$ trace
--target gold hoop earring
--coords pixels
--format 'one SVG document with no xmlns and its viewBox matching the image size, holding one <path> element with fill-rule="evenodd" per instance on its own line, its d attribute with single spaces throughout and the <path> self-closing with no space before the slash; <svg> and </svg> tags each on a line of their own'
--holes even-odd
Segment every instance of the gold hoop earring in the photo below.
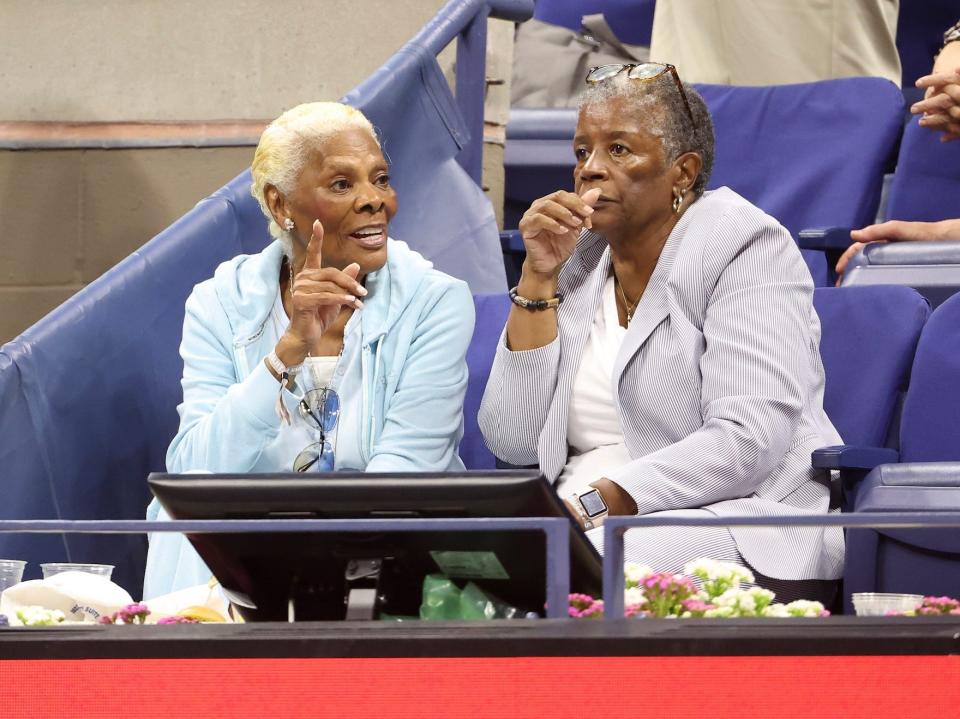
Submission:
<svg viewBox="0 0 960 719">
<path fill-rule="evenodd" d="M 679 214 L 681 210 L 683 201 L 683 191 L 675 189 L 674 192 L 674 197 L 672 205 L 673 213 Z"/>
</svg>

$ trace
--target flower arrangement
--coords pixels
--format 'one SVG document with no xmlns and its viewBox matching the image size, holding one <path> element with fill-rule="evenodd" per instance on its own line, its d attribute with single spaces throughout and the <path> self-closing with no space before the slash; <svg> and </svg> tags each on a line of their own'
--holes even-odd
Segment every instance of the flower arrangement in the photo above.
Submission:
<svg viewBox="0 0 960 719">
<path fill-rule="evenodd" d="M 829 612 L 818 602 L 799 600 L 786 604 L 774 603 L 775 593 L 754 585 L 743 589 L 740 584 L 753 584 L 755 578 L 749 570 L 739 565 L 701 558 L 687 564 L 682 575 L 653 571 L 650 567 L 629 563 L 625 564 L 625 616 L 630 617 L 653 617 L 657 618 L 680 617 L 805 617 L 828 616 Z M 576 618 L 599 618 L 603 616 L 603 602 L 582 594 L 570 594 L 569 616 Z"/>
<path fill-rule="evenodd" d="M 142 603 L 134 603 L 125 606 L 116 612 L 109 616 L 105 615 L 101 616 L 98 621 L 101 624 L 144 624 L 151 612 L 148 606 Z"/>
<path fill-rule="evenodd" d="M 183 624 L 195 624 L 209 622 L 223 622 L 224 618 L 216 612 L 205 607 L 193 606 L 185 609 L 176 615 L 162 617 L 156 620 L 156 625 Z M 145 624 L 147 619 L 152 613 L 148 606 L 142 603 L 136 603 L 125 606 L 110 616 L 102 616 L 98 621 L 102 624 Z"/>
<path fill-rule="evenodd" d="M 48 609 L 38 606 L 27 606 L 16 609 L 16 615 L 23 626 L 50 626 L 59 624 L 65 622 L 65 614 L 60 610 L 52 609 Z"/>
<path fill-rule="evenodd" d="M 960 601 L 946 596 L 938 597 L 928 596 L 924 598 L 922 603 L 917 609 L 901 613 L 893 612 L 889 613 L 888 616 L 925 616 L 948 615 L 960 616 Z"/>
</svg>

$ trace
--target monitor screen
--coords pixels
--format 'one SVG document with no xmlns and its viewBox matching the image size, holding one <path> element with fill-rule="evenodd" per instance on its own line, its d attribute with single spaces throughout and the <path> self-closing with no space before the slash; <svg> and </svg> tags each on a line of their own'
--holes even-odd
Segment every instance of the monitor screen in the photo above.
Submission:
<svg viewBox="0 0 960 719">
<path fill-rule="evenodd" d="M 545 597 L 545 534 L 537 529 L 486 532 L 306 533 L 191 534 L 187 536 L 222 585 L 228 596 L 248 621 L 286 621 L 292 600 L 298 620 L 344 618 L 347 568 L 352 561 L 382 560 L 378 590 L 380 611 L 389 615 L 417 616 L 426 574 L 444 573 L 460 583 L 472 580 L 486 592 L 522 612 L 543 613 Z M 205 475 L 151 474 L 148 481 L 157 498 L 174 519 L 331 518 L 377 518 L 384 519 L 514 517 L 566 517 L 570 520 L 571 591 L 600 595 L 602 583 L 600 556 L 573 520 L 549 483 L 537 472 L 522 470 L 451 473 L 369 473 Z"/>
</svg>

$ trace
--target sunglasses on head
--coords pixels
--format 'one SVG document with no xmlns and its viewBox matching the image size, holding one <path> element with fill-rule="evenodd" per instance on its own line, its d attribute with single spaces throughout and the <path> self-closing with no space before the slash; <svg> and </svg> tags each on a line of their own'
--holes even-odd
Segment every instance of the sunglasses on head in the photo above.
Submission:
<svg viewBox="0 0 960 719">
<path fill-rule="evenodd" d="M 587 84 L 597 84 L 613 78 L 626 70 L 628 79 L 637 80 L 644 82 L 654 80 L 667 73 L 671 74 L 679 91 L 689 118 L 694 128 L 697 126 L 685 91 L 676 69 L 672 64 L 667 63 L 647 62 L 648 63 L 608 64 L 591 68 L 588 72 L 585 80 Z"/>
</svg>

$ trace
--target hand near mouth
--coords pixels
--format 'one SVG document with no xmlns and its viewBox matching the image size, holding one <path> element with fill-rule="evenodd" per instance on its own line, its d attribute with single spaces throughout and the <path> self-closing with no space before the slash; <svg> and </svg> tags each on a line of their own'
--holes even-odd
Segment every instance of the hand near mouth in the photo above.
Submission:
<svg viewBox="0 0 960 719">
<path fill-rule="evenodd" d="M 534 201 L 519 223 L 527 253 L 526 264 L 535 275 L 554 276 L 571 255 L 582 228 L 592 228 L 591 216 L 602 191 L 598 188 L 593 188 L 580 195 L 566 191 L 558 191 Z"/>
</svg>

